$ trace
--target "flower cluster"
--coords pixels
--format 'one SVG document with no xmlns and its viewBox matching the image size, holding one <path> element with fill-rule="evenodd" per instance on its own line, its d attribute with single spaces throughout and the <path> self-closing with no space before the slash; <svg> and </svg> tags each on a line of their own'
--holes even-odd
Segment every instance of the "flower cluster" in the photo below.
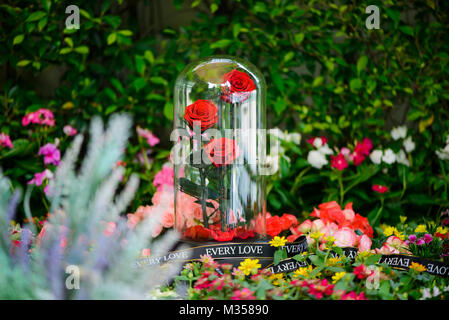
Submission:
<svg viewBox="0 0 449 320">
<path fill-rule="evenodd" d="M 12 147 L 13 149 L 13 145 L 10 139 L 9 135 L 6 134 L 2 132 L 1 134 L 0 132 L 0 147 L 6 147 L 11 149 Z"/>
<path fill-rule="evenodd" d="M 49 109 L 42 108 L 38 110 L 37 111 L 26 114 L 22 119 L 22 124 L 23 126 L 27 126 L 30 124 L 37 124 L 51 126 L 51 127 L 55 126 L 55 122 L 54 115 Z"/>
<path fill-rule="evenodd" d="M 291 227 L 290 230 L 293 234 L 287 238 L 291 241 L 303 234 L 307 234 L 308 241 L 311 245 L 317 241 L 323 248 L 329 240 L 339 247 L 352 247 L 357 246 L 361 251 L 370 250 L 372 242 L 373 231 L 367 219 L 354 211 L 352 207 L 352 203 L 348 203 L 343 210 L 335 201 L 320 204 L 309 216 L 319 218 L 312 221 L 308 219 L 303 222 L 296 227 Z M 360 235 L 356 234 L 357 229 Z"/>
</svg>

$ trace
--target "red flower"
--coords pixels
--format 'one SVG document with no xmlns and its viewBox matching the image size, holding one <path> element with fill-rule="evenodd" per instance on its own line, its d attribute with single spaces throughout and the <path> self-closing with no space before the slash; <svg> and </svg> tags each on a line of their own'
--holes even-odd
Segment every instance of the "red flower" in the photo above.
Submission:
<svg viewBox="0 0 449 320">
<path fill-rule="evenodd" d="M 281 220 L 282 219 L 278 216 L 271 216 L 273 217 L 268 217 L 266 220 L 266 233 L 272 237 L 276 236 L 277 235 L 283 230 Z"/>
<path fill-rule="evenodd" d="M 370 270 L 363 264 L 362 264 L 358 266 L 353 270 L 354 275 L 356 275 L 358 279 L 362 279 L 366 278 L 370 276 L 374 273 L 374 270 Z"/>
<path fill-rule="evenodd" d="M 208 240 L 210 237 L 210 230 L 202 226 L 198 225 L 195 226 L 187 228 L 184 235 L 186 236 L 184 237 L 190 238 L 194 240 Z"/>
<path fill-rule="evenodd" d="M 251 237 L 251 238 L 255 236 L 254 232 L 252 230 L 248 230 L 244 227 L 237 227 L 235 230 L 235 237 L 238 238 L 242 239 L 246 239 Z"/>
<path fill-rule="evenodd" d="M 184 118 L 189 124 L 192 129 L 195 122 L 200 122 L 201 130 L 202 132 L 211 127 L 215 125 L 218 120 L 218 109 L 212 101 L 208 100 L 197 100 L 192 104 L 186 107 L 185 111 Z"/>
<path fill-rule="evenodd" d="M 228 231 L 217 231 L 211 230 L 211 233 L 213 237 L 216 241 L 224 242 L 225 241 L 231 241 L 234 237 L 235 233 L 235 229 Z"/>
<path fill-rule="evenodd" d="M 281 219 L 282 229 L 285 230 L 289 229 L 290 227 L 294 227 L 298 225 L 299 223 L 295 215 L 284 213 L 281 217 Z"/>
<path fill-rule="evenodd" d="M 389 188 L 387 186 L 379 185 L 378 186 L 377 184 L 372 186 L 372 190 L 378 193 L 382 193 L 381 194 L 389 191 Z"/>
<path fill-rule="evenodd" d="M 344 155 L 340 153 L 336 156 L 331 155 L 331 166 L 336 169 L 341 171 L 342 170 L 348 167 L 348 164 Z"/>
<path fill-rule="evenodd" d="M 366 235 L 371 238 L 373 238 L 373 230 L 369 223 L 369 220 L 365 217 L 362 216 L 357 213 L 357 215 L 356 213 L 352 222 L 352 229 L 356 230 L 357 229 L 358 229 L 364 233 Z"/>
<path fill-rule="evenodd" d="M 224 93 L 221 97 L 223 101 L 230 103 L 237 103 L 245 101 L 249 96 L 251 91 L 255 90 L 256 86 L 250 76 L 245 72 L 239 71 L 234 69 L 223 76 L 222 91 Z"/>
<path fill-rule="evenodd" d="M 320 218 L 324 223 L 328 223 L 335 222 L 338 224 L 342 224 L 345 220 L 345 215 L 336 201 L 330 201 L 332 202 L 323 203 L 319 205 Z"/>
<path fill-rule="evenodd" d="M 240 151 L 237 144 L 233 139 L 225 138 L 216 139 L 212 139 L 204 148 L 205 153 L 211 161 L 214 166 L 219 167 L 223 165 L 229 165 L 240 155 Z"/>
</svg>

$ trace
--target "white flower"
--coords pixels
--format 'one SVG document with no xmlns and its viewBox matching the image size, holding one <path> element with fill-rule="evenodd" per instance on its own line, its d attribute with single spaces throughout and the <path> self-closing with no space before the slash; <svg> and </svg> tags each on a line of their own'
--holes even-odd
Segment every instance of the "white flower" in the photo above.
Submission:
<svg viewBox="0 0 449 320">
<path fill-rule="evenodd" d="M 307 160 L 311 166 L 316 168 L 320 169 L 329 162 L 327 160 L 325 157 L 321 152 L 314 150 L 313 150 L 308 153 L 308 155 Z"/>
<path fill-rule="evenodd" d="M 396 160 L 396 156 L 393 151 L 392 149 L 386 149 L 382 157 L 382 161 L 388 164 L 391 164 L 395 162 Z"/>
<path fill-rule="evenodd" d="M 439 296 L 441 292 L 440 291 L 438 287 L 434 286 L 433 289 L 433 296 L 435 297 Z"/>
<path fill-rule="evenodd" d="M 328 155 L 333 154 L 333 150 L 329 148 L 328 144 L 325 144 L 325 145 L 318 148 L 318 152 L 319 152 L 324 155 Z"/>
<path fill-rule="evenodd" d="M 405 138 L 407 134 L 407 127 L 405 126 L 399 126 L 401 127 L 396 127 L 392 129 L 390 133 L 393 139 L 396 140 L 400 139 L 401 138 Z"/>
<path fill-rule="evenodd" d="M 382 150 L 373 150 L 370 155 L 369 158 L 370 156 L 371 161 L 375 164 L 379 165 L 380 164 L 382 160 L 383 152 Z"/>
<path fill-rule="evenodd" d="M 443 149 L 437 150 L 436 153 L 438 157 L 442 160 L 449 160 L 449 144 Z"/>
<path fill-rule="evenodd" d="M 407 166 L 410 166 L 410 163 L 404 151 L 401 149 L 396 155 L 396 161 L 401 164 L 403 164 Z"/>
<path fill-rule="evenodd" d="M 422 289 L 422 298 L 421 296 L 420 300 L 424 300 L 427 299 L 432 298 L 430 291 L 430 288 L 426 288 Z"/>
<path fill-rule="evenodd" d="M 301 134 L 296 132 L 291 133 L 287 134 L 285 140 L 288 142 L 292 142 L 298 145 L 300 144 L 301 140 Z"/>
<path fill-rule="evenodd" d="M 412 152 L 415 148 L 415 144 L 412 139 L 411 137 L 406 137 L 408 138 L 404 140 L 403 145 L 404 148 L 407 153 L 408 153 Z"/>
<path fill-rule="evenodd" d="M 313 145 L 315 148 L 319 148 L 323 146 L 323 142 L 321 138 L 320 137 L 316 137 L 313 141 Z"/>
</svg>

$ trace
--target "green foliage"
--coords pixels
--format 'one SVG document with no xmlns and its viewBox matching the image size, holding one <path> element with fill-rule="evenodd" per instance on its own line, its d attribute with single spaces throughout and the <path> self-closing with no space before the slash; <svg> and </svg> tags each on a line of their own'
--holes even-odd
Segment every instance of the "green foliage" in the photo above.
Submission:
<svg viewBox="0 0 449 320">
<path fill-rule="evenodd" d="M 417 146 L 410 168 L 390 168 L 388 174 L 368 172 L 371 168 L 362 168 L 343 178 L 346 187 L 355 184 L 344 195 L 344 202 L 354 201 L 356 209 L 364 214 L 377 213 L 380 207 L 370 188 L 373 181 L 379 180 L 395 192 L 386 195 L 381 220 L 395 220 L 399 214 L 416 215 L 433 215 L 448 204 L 448 163 L 436 159 L 434 151 L 441 148 L 449 127 L 448 64 L 449 60 L 448 3 L 442 0 L 420 1 L 343 1 L 338 5 L 328 1 L 261 1 L 249 0 L 227 1 L 172 1 L 176 9 L 188 7 L 195 12 L 195 19 L 181 25 L 143 31 L 135 17 L 139 3 L 118 1 L 81 1 L 77 3 L 81 11 L 80 30 L 64 28 L 66 2 L 47 0 L 30 4 L 26 1 L 10 1 L 0 6 L 0 67 L 7 74 L 1 86 L 1 131 L 11 135 L 15 148 L 8 153 L 1 149 L 0 156 L 5 174 L 11 178 L 13 187 L 25 183 L 43 168 L 36 156 L 39 145 L 62 135 L 61 127 L 68 123 L 77 128 L 84 128 L 88 120 L 95 115 L 104 117 L 116 111 L 129 111 L 134 117 L 138 125 L 156 130 L 166 147 L 170 144 L 164 130 L 171 127 L 174 80 L 185 65 L 194 59 L 215 54 L 227 54 L 245 58 L 260 68 L 266 79 L 270 126 L 300 132 L 304 137 L 325 135 L 333 146 L 354 146 L 354 141 L 369 137 L 375 146 L 385 147 L 390 144 L 389 132 L 392 126 L 407 124 Z M 303 148 L 287 149 L 291 162 L 281 162 L 282 177 L 271 177 L 268 207 L 270 211 L 309 212 L 319 203 L 329 200 L 341 200 L 338 181 L 328 172 L 307 169 Z M 155 168 L 159 168 L 168 152 L 161 152 L 154 166 L 133 164 L 133 160 L 143 147 L 132 137 L 127 149 L 127 178 L 131 172 L 138 172 L 143 183 L 134 206 L 149 203 L 154 188 L 151 183 Z M 21 116 L 45 106 L 55 112 L 57 126 L 48 130 L 30 132 L 20 124 Z M 380 8 L 380 29 L 367 30 L 365 8 L 373 3 Z M 57 85 L 41 82 L 47 72 L 60 75 Z M 68 144 L 62 140 L 62 150 Z"/>
</svg>

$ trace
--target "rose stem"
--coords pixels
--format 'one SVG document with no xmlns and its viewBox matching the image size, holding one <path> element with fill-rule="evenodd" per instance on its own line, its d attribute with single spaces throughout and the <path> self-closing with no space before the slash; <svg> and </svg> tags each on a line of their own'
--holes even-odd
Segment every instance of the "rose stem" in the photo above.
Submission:
<svg viewBox="0 0 449 320">
<path fill-rule="evenodd" d="M 201 196 L 201 202 L 203 218 L 204 227 L 207 228 L 209 228 L 208 218 L 207 213 L 206 206 L 207 190 L 205 180 L 205 171 L 204 167 L 199 169 L 200 173 L 201 185 L 202 189 Z"/>
</svg>

